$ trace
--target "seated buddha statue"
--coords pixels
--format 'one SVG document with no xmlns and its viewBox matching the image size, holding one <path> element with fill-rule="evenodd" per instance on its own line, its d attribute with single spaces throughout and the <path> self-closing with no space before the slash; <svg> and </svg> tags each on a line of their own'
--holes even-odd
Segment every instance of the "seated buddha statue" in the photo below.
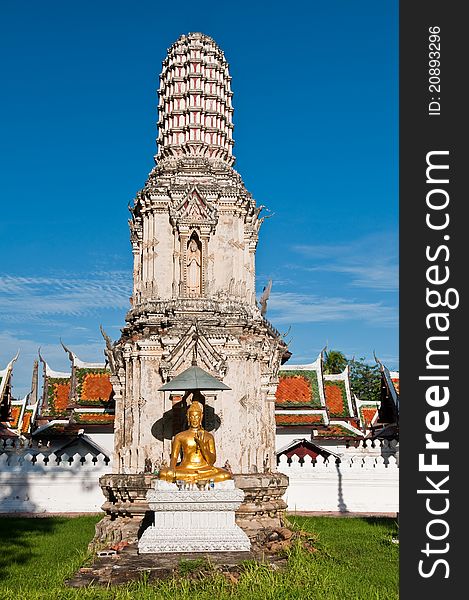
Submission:
<svg viewBox="0 0 469 600">
<path fill-rule="evenodd" d="M 159 473 L 159 478 L 172 482 L 176 480 L 182 480 L 193 482 L 204 480 L 223 481 L 231 478 L 231 474 L 225 469 L 215 467 L 216 455 L 214 438 L 212 434 L 204 430 L 201 426 L 203 414 L 203 405 L 197 401 L 193 401 L 187 410 L 188 429 L 177 434 L 172 441 L 170 463 L 169 467 L 162 468 Z M 181 462 L 177 464 L 181 451 L 183 456 Z"/>
</svg>

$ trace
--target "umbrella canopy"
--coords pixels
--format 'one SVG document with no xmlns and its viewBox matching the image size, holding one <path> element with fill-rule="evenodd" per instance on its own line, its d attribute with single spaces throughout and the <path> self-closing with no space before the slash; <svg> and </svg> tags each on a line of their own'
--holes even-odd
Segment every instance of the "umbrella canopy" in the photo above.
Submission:
<svg viewBox="0 0 469 600">
<path fill-rule="evenodd" d="M 164 391 L 211 390 L 228 390 L 232 389 L 199 367 L 193 365 L 162 386 L 159 390 Z"/>
</svg>

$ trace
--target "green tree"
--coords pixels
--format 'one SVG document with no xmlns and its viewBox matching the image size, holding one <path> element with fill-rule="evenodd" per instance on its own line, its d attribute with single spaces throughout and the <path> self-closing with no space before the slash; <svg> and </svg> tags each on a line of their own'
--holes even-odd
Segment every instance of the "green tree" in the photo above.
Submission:
<svg viewBox="0 0 469 600">
<path fill-rule="evenodd" d="M 348 361 L 344 354 L 340 351 L 334 350 L 330 350 L 329 352 L 325 351 L 325 357 L 323 365 L 323 369 L 325 374 L 337 374 L 343 372 L 347 365 Z"/>
<path fill-rule="evenodd" d="M 350 370 L 350 379 L 352 391 L 361 401 L 372 402 L 379 402 L 380 398 L 381 376 L 378 364 L 371 365 L 367 364 L 362 356 L 359 360 L 354 359 L 349 362 Z"/>
</svg>

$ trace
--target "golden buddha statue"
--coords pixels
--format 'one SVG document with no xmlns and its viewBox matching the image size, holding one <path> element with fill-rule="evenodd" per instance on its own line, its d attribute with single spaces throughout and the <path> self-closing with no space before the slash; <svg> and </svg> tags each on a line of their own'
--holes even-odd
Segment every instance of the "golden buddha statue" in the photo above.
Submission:
<svg viewBox="0 0 469 600">
<path fill-rule="evenodd" d="M 169 467 L 162 468 L 159 473 L 159 478 L 172 482 L 179 480 L 194 482 L 206 480 L 221 481 L 233 478 L 226 469 L 215 467 L 216 455 L 214 438 L 212 434 L 204 430 L 201 426 L 203 414 L 203 405 L 197 401 L 193 401 L 187 410 L 188 429 L 177 434 L 172 441 L 170 463 Z M 176 464 L 181 452 L 183 456 L 180 465 Z"/>
</svg>

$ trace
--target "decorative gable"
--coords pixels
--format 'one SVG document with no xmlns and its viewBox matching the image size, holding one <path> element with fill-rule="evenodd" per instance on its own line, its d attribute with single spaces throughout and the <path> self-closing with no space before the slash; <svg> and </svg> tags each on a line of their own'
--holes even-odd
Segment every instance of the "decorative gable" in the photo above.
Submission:
<svg viewBox="0 0 469 600">
<path fill-rule="evenodd" d="M 182 200 L 177 203 L 174 207 L 170 209 L 170 217 L 173 224 L 179 229 L 189 228 L 200 226 L 207 226 L 211 229 L 215 227 L 218 218 L 216 208 L 204 198 L 203 194 L 198 190 L 197 186 L 193 186 L 187 191 Z"/>
<path fill-rule="evenodd" d="M 45 393 L 43 414 L 46 416 L 58 416 L 65 415 L 70 402 L 71 384 L 71 374 L 53 371 L 45 362 L 45 366 L 44 389 Z"/>
<path fill-rule="evenodd" d="M 324 388 L 326 399 L 326 404 L 330 417 L 334 418 L 356 418 L 357 414 L 352 399 L 352 395 L 349 376 L 349 367 L 347 366 L 344 371 L 338 374 L 328 374 L 324 375 Z"/>
<path fill-rule="evenodd" d="M 194 356 L 196 356 L 198 365 L 217 378 L 223 378 L 226 372 L 226 365 L 225 361 L 194 323 L 186 332 L 179 342 L 166 356 L 164 354 L 160 366 L 160 370 L 164 382 L 178 374 L 191 365 Z"/>
<path fill-rule="evenodd" d="M 11 406 L 11 377 L 14 363 L 17 359 L 19 354 L 17 354 L 8 364 L 6 368 L 0 370 L 0 421 L 7 421 L 9 418 Z"/>
<path fill-rule="evenodd" d="M 363 429 L 369 429 L 376 421 L 378 417 L 378 405 L 371 403 L 366 403 L 358 402 L 358 410 L 360 418 L 360 423 Z"/>
</svg>

